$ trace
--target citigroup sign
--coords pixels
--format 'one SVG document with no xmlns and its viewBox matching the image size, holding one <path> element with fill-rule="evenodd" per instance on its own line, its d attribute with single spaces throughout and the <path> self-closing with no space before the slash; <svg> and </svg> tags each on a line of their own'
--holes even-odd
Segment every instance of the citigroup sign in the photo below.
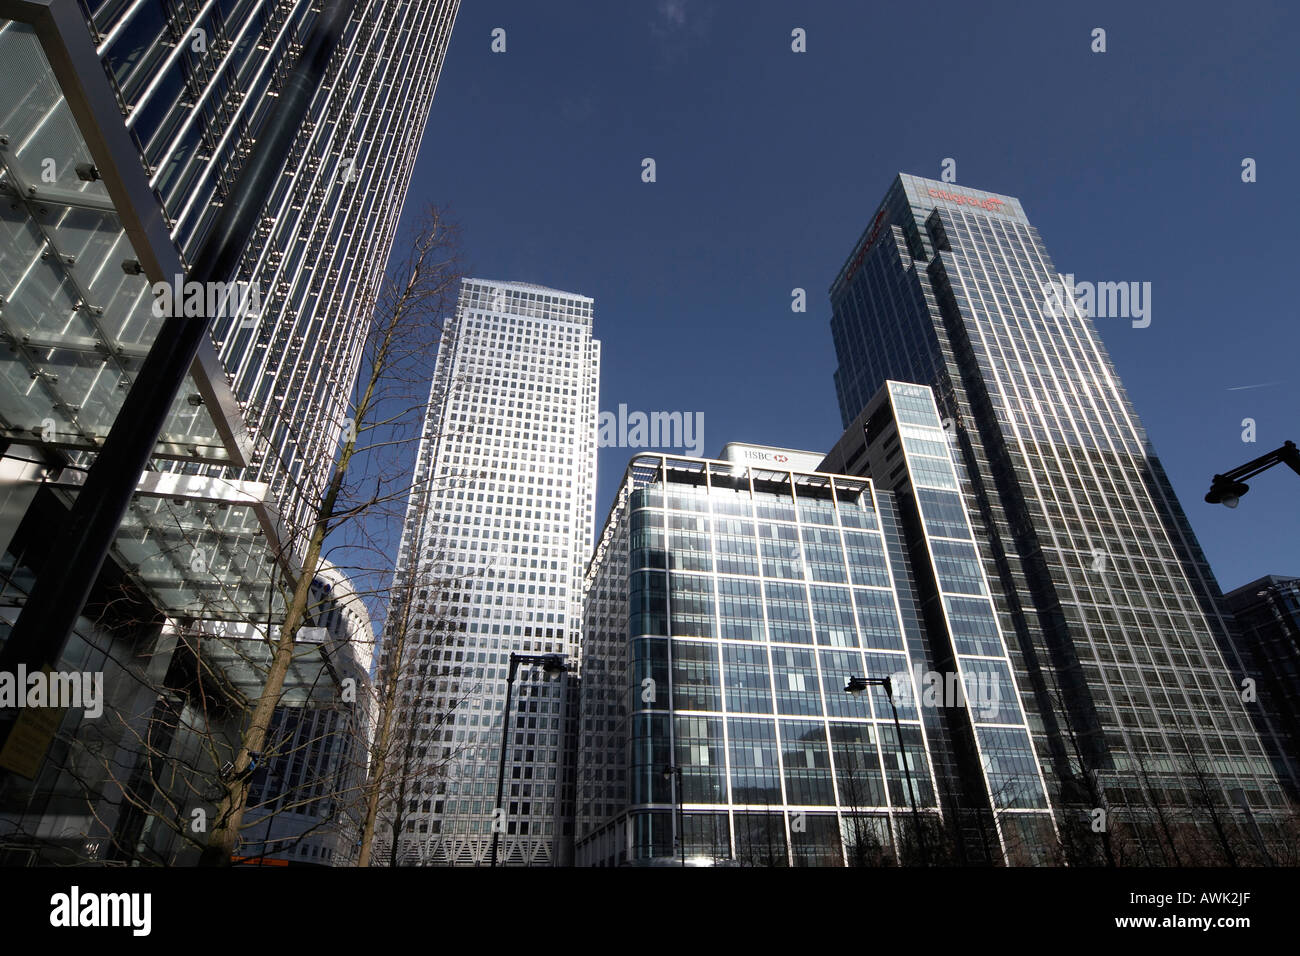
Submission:
<svg viewBox="0 0 1300 956">
<path fill-rule="evenodd" d="M 929 196 L 959 205 L 967 205 L 995 212 L 1001 211 L 1000 207 L 1005 205 L 1004 201 L 991 197 L 981 198 L 959 194 L 932 188 L 928 190 Z"/>
<path fill-rule="evenodd" d="M 938 199 L 958 205 L 965 205 L 991 212 L 1001 212 L 1006 203 L 1002 200 L 992 197 L 977 197 L 955 193 L 937 188 L 929 188 L 928 195 L 932 198 Z M 870 249 L 875 245 L 885 223 L 886 210 L 881 208 L 873 221 L 865 239 L 845 271 L 844 282 L 852 280 Z"/>
</svg>

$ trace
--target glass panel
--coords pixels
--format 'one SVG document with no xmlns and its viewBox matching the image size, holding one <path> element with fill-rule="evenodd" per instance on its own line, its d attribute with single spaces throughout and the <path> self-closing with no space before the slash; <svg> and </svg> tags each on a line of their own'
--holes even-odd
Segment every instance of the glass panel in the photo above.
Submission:
<svg viewBox="0 0 1300 956">
<path fill-rule="evenodd" d="M 95 450 L 111 428 L 131 381 L 161 325 L 148 278 L 138 272 L 137 257 L 103 183 L 88 172 L 93 165 L 88 148 L 31 26 L 0 20 L 0 62 L 6 63 L 6 77 L 22 77 L 22 82 L 0 83 L 0 125 L 11 144 L 0 152 L 0 191 L 10 197 L 0 203 L 0 287 L 5 295 L 0 330 L 11 346 L 0 351 L 4 388 L 0 396 L 0 416 L 10 440 L 28 443 L 42 442 L 79 450 Z M 190 400 L 200 391 L 189 383 L 178 397 L 155 454 L 163 457 L 225 463 L 230 457 L 206 407 Z"/>
</svg>

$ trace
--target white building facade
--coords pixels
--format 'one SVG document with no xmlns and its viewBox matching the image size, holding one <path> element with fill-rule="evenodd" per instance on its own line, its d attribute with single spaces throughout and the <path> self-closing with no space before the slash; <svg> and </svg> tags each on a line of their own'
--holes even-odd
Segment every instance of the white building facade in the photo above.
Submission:
<svg viewBox="0 0 1300 956">
<path fill-rule="evenodd" d="M 407 797 L 398 860 L 411 865 L 479 865 L 490 858 L 510 654 L 561 654 L 576 666 L 582 610 L 582 577 L 593 537 L 600 343 L 592 338 L 593 299 L 531 284 L 465 279 L 455 316 L 445 327 L 403 535 L 385 642 L 396 644 L 394 629 L 405 623 L 411 662 L 403 671 L 399 735 L 414 724 L 417 785 Z M 568 676 L 549 681 L 539 668 L 522 666 L 513 689 L 497 850 L 500 865 L 550 865 L 569 861 L 572 842 L 572 776 L 565 763 L 575 731 Z M 397 608 L 406 593 L 413 604 L 409 616 Z"/>
</svg>

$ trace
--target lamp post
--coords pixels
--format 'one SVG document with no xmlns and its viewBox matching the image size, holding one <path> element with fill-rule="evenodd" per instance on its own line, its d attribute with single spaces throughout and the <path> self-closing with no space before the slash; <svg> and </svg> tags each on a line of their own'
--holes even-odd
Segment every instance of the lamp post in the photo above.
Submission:
<svg viewBox="0 0 1300 956">
<path fill-rule="evenodd" d="M 497 792 L 492 825 L 492 838 L 490 854 L 490 867 L 496 867 L 498 847 L 500 834 L 505 825 L 505 816 L 503 806 L 503 795 L 506 751 L 508 744 L 510 711 L 513 683 L 520 665 L 541 666 L 548 677 L 555 676 L 566 671 L 566 660 L 563 654 L 531 655 L 522 655 L 511 652 L 510 656 L 499 763 Z"/>
<path fill-rule="evenodd" d="M 899 717 L 893 693 L 891 676 L 886 676 L 878 678 L 851 677 L 844 689 L 847 693 L 855 695 L 863 693 L 870 685 L 883 686 L 890 704 L 898 742 L 900 758 L 902 761 L 908 788 L 909 801 L 917 842 L 923 865 L 929 865 L 928 853 L 916 801 L 915 789 L 908 758 L 903 742 Z"/>
<path fill-rule="evenodd" d="M 683 803 L 682 772 L 682 767 L 669 764 L 665 766 L 662 773 L 664 780 L 671 780 L 673 799 L 677 814 L 677 838 L 680 848 L 681 867 L 685 867 L 685 841 Z"/>
<path fill-rule="evenodd" d="M 1250 488 L 1244 481 L 1282 462 L 1300 475 L 1300 449 L 1291 441 L 1286 441 L 1283 446 L 1223 474 L 1213 475 L 1211 490 L 1205 495 L 1204 501 L 1213 504 L 1222 504 L 1229 508 L 1236 508 L 1240 499 Z"/>
</svg>

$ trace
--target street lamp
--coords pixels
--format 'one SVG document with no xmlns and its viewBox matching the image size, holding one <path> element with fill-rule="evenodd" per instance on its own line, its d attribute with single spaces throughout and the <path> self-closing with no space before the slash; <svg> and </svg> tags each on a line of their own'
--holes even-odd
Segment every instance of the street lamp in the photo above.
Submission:
<svg viewBox="0 0 1300 956">
<path fill-rule="evenodd" d="M 553 677 L 565 672 L 567 668 L 565 656 L 561 654 L 533 655 L 522 655 L 511 652 L 510 656 L 499 763 L 497 795 L 492 824 L 492 838 L 490 854 L 490 867 L 496 867 L 498 846 L 501 829 L 505 826 L 503 803 L 503 796 L 506 750 L 508 745 L 509 721 L 513 683 L 520 665 L 540 666 L 548 677 Z"/>
<path fill-rule="evenodd" d="M 1236 508 L 1240 499 L 1250 488 L 1244 481 L 1280 463 L 1284 463 L 1300 475 L 1300 452 L 1294 442 L 1286 441 L 1282 447 L 1223 474 L 1213 475 L 1211 490 L 1205 496 L 1204 501 L 1213 504 L 1222 504 L 1229 508 Z"/>
<path fill-rule="evenodd" d="M 676 807 L 678 819 L 677 836 L 680 847 L 681 866 L 685 868 L 685 841 L 683 803 L 682 767 L 669 764 L 665 766 L 662 773 L 664 779 L 672 781 L 673 799 Z"/>
<path fill-rule="evenodd" d="M 862 693 L 870 686 L 880 686 L 884 688 L 890 704 L 897 736 L 900 756 L 904 768 L 913 822 L 923 865 L 928 865 L 928 852 L 924 838 L 918 809 L 915 796 L 915 790 L 908 757 L 903 742 L 899 717 L 894 698 L 891 677 L 885 676 L 880 678 L 850 677 L 844 689 L 848 694 L 857 695 Z"/>
</svg>

